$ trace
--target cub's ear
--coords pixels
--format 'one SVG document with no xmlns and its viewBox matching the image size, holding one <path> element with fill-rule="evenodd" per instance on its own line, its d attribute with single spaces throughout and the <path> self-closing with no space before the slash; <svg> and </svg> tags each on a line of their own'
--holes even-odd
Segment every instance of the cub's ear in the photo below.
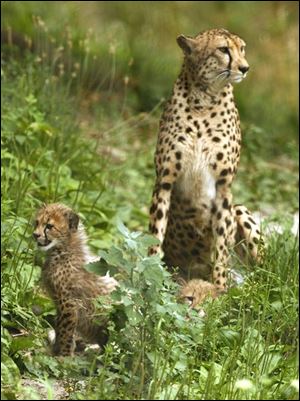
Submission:
<svg viewBox="0 0 300 401">
<path fill-rule="evenodd" d="M 77 214 L 72 211 L 68 212 L 67 216 L 69 224 L 69 228 L 74 231 L 76 231 L 78 227 L 79 221 L 79 216 Z"/>
<path fill-rule="evenodd" d="M 176 281 L 178 284 L 179 285 L 183 287 L 185 287 L 187 285 L 187 281 L 181 277 L 176 277 Z"/>
<path fill-rule="evenodd" d="M 190 55 L 195 47 L 196 42 L 193 38 L 182 35 L 179 35 L 176 40 L 179 46 L 183 51 L 186 55 Z"/>
</svg>

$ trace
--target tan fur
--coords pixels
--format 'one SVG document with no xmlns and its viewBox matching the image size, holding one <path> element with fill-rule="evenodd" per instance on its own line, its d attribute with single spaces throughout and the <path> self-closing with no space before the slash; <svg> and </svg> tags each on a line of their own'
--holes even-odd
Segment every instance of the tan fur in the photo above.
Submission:
<svg viewBox="0 0 300 401">
<path fill-rule="evenodd" d="M 188 282 L 184 283 L 180 291 L 180 299 L 184 300 L 191 308 L 198 309 L 201 304 L 209 297 L 216 298 L 219 294 L 219 292 L 215 285 L 206 281 L 199 279 L 193 279 Z"/>
<path fill-rule="evenodd" d="M 211 281 L 220 289 L 226 288 L 230 249 L 241 241 L 245 243 L 254 259 L 258 256 L 259 228 L 245 207 L 233 204 L 231 186 L 236 173 L 240 155 L 241 136 L 239 114 L 234 102 L 232 83 L 239 82 L 245 77 L 249 67 L 245 57 L 243 40 L 223 29 L 213 29 L 202 33 L 193 38 L 181 35 L 176 39 L 184 54 L 184 60 L 181 72 L 175 83 L 172 96 L 167 103 L 161 119 L 155 158 L 157 176 L 150 211 L 150 230 L 160 241 L 160 245 L 152 248 L 150 254 L 159 253 L 164 255 L 164 260 L 169 267 L 179 267 L 180 274 L 184 279 L 201 278 Z"/>
<path fill-rule="evenodd" d="M 107 276 L 101 277 L 89 272 L 84 269 L 84 265 L 89 262 L 92 257 L 85 242 L 86 236 L 83 227 L 79 222 L 79 216 L 65 205 L 56 203 L 43 206 L 37 213 L 35 230 L 33 234 L 40 248 L 47 252 L 46 260 L 42 270 L 42 279 L 45 287 L 57 306 L 56 339 L 54 349 L 55 354 L 64 355 L 72 355 L 75 347 L 75 332 L 79 333 L 83 338 L 91 342 L 96 342 L 103 346 L 107 339 L 107 334 L 105 328 L 107 322 L 103 318 L 101 323 L 94 322 L 96 310 L 93 302 L 100 295 L 109 295 L 118 283 L 111 277 Z"/>
</svg>

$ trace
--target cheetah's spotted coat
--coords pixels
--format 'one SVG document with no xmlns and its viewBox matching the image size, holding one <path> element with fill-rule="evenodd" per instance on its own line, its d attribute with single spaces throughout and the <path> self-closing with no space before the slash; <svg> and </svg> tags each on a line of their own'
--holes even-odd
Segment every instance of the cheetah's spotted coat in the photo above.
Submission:
<svg viewBox="0 0 300 401">
<path fill-rule="evenodd" d="M 257 259 L 260 231 L 246 208 L 240 205 L 232 205 L 231 185 L 235 176 L 240 156 L 241 138 L 239 115 L 234 102 L 232 83 L 239 82 L 245 77 L 249 67 L 245 57 L 245 44 L 243 40 L 223 29 L 214 29 L 199 34 L 194 38 L 181 35 L 176 39 L 184 54 L 183 67 L 175 83 L 172 96 L 167 103 L 161 119 L 155 158 L 157 176 L 150 211 L 150 230 L 160 241 L 160 245 L 151 249 L 150 253 L 163 252 L 166 265 L 180 268 L 181 275 L 186 279 L 201 278 L 211 281 L 220 289 L 226 288 L 227 272 L 230 248 L 242 240 L 246 243 L 252 256 Z"/>
<path fill-rule="evenodd" d="M 105 325 L 94 322 L 96 309 L 93 301 L 100 295 L 108 295 L 112 292 L 118 283 L 110 276 L 98 276 L 85 270 L 84 265 L 90 262 L 92 256 L 86 244 L 86 237 L 83 226 L 79 222 L 79 216 L 66 206 L 61 204 L 50 204 L 42 207 L 37 214 L 34 233 L 39 248 L 47 252 L 46 262 L 42 268 L 42 280 L 47 290 L 54 301 L 57 309 L 56 338 L 54 349 L 54 354 L 65 355 L 72 355 L 75 348 L 75 332 L 79 334 L 86 340 L 103 345 L 107 339 L 107 335 L 105 327 L 107 321 L 101 322 Z"/>
</svg>

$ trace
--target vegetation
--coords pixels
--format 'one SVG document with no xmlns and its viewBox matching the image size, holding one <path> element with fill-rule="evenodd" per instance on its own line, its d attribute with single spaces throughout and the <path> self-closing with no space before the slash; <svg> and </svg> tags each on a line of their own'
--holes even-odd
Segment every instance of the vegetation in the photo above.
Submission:
<svg viewBox="0 0 300 401">
<path fill-rule="evenodd" d="M 291 228 L 297 205 L 297 83 L 296 59 L 298 2 L 173 2 L 145 2 L 1 2 L 5 42 L 2 46 L 2 173 L 1 177 L 2 203 L 1 213 L 2 305 L 1 343 L 2 347 L 2 399 L 41 399 L 38 383 L 46 388 L 44 399 L 58 399 L 57 386 L 63 390 L 67 399 L 298 399 L 297 319 L 298 245 Z M 179 33 L 194 34 L 206 28 L 222 26 L 236 32 L 246 40 L 251 69 L 248 77 L 235 91 L 243 125 L 242 159 L 234 188 L 235 198 L 253 210 L 260 210 L 266 214 L 265 229 L 275 222 L 281 225 L 283 234 L 271 233 L 263 265 L 252 268 L 238 261 L 236 267 L 245 276 L 245 282 L 217 300 L 205 304 L 206 317 L 201 318 L 176 300 L 177 287 L 157 257 L 148 257 L 146 249 L 154 239 L 147 235 L 148 211 L 154 179 L 153 159 L 159 118 L 163 101 L 169 94 L 180 67 L 181 54 L 174 40 Z M 112 304 L 103 306 L 110 316 L 110 340 L 103 353 L 90 350 L 73 358 L 53 358 L 47 346 L 47 331 L 53 324 L 55 312 L 52 303 L 39 285 L 41 261 L 31 238 L 33 216 L 40 203 L 62 201 L 79 211 L 89 234 L 91 248 L 103 258 L 103 262 L 86 267 L 100 273 L 108 269 L 120 279 L 121 287 L 114 293 Z"/>
</svg>

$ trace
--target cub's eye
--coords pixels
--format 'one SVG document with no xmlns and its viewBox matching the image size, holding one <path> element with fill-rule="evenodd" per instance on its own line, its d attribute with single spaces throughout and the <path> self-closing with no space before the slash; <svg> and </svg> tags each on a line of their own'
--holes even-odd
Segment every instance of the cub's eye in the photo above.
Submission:
<svg viewBox="0 0 300 401">
<path fill-rule="evenodd" d="M 46 223 L 46 229 L 50 229 L 49 230 L 53 228 L 53 225 L 48 223 L 47 225 Z"/>
<path fill-rule="evenodd" d="M 190 296 L 187 296 L 186 299 L 191 302 L 195 301 L 194 300 L 194 297 Z"/>
<path fill-rule="evenodd" d="M 229 53 L 229 48 L 227 47 L 219 47 L 218 50 L 220 50 L 222 53 L 227 54 Z"/>
</svg>

